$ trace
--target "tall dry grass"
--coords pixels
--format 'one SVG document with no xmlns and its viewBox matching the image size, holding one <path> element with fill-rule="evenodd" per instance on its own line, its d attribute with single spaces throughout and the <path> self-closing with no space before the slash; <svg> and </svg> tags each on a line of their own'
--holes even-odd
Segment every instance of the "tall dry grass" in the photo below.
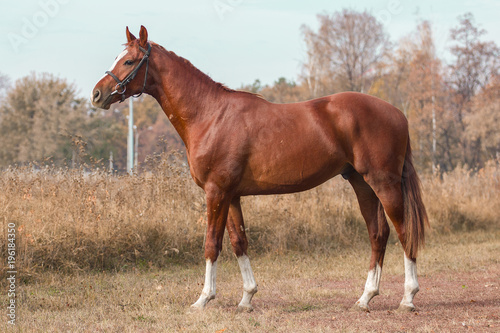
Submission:
<svg viewBox="0 0 500 333">
<path fill-rule="evenodd" d="M 431 217 L 431 225 L 437 233 L 468 231 L 476 229 L 491 230 L 500 230 L 500 160 L 488 162 L 485 167 L 477 171 L 473 171 L 460 166 L 452 171 L 441 175 L 437 174 L 433 176 L 424 177 L 423 190 L 426 196 L 426 205 Z"/>
<path fill-rule="evenodd" d="M 48 167 L 34 169 L 30 167 L 7 169 L 0 174 L 0 218 L 3 225 L 0 243 L 2 258 L 6 258 L 7 225 L 15 222 L 17 230 L 17 265 L 23 278 L 47 269 L 66 272 L 81 270 L 125 270 L 132 267 L 162 266 L 169 262 L 202 261 L 206 221 L 204 193 L 193 183 L 186 165 L 178 156 L 165 154 L 149 160 L 150 170 L 133 175 L 114 175 L 98 169 L 91 172 L 80 169 L 59 169 Z M 298 251 L 328 251 L 366 241 L 367 233 L 353 191 L 347 181 L 338 177 L 308 192 L 279 196 L 245 197 L 242 204 L 252 255 L 275 252 Z M 475 173 L 462 169 L 438 176 L 423 177 L 423 190 L 434 234 L 466 231 L 476 228 L 498 230 L 500 201 L 499 164 L 493 162 Z M 231 253 L 230 246 L 226 239 L 224 253 Z M 1 273 L 6 271 L 4 259 L 0 264 Z"/>
</svg>

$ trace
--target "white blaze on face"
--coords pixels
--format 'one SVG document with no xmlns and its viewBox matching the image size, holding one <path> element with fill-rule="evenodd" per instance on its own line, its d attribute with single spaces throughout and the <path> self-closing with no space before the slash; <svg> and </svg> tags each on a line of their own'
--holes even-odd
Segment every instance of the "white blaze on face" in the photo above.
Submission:
<svg viewBox="0 0 500 333">
<path fill-rule="evenodd" d="M 112 72 L 120 60 L 125 57 L 128 53 L 128 51 L 129 50 L 125 49 L 117 56 L 115 60 L 111 66 L 108 71 Z M 104 74 L 99 81 L 103 79 L 103 78 L 107 76 L 107 74 Z"/>
<path fill-rule="evenodd" d="M 119 61 L 124 57 L 127 55 L 128 51 L 126 48 L 125 50 L 120 53 L 117 57 L 114 62 L 111 66 L 109 70 L 110 71 L 114 70 L 114 69 Z"/>
</svg>

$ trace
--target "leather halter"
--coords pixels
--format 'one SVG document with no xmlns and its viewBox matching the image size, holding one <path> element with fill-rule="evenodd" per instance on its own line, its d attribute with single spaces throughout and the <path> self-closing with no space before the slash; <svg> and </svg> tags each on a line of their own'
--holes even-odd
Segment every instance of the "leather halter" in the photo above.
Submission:
<svg viewBox="0 0 500 333">
<path fill-rule="evenodd" d="M 132 96 L 135 97 L 139 97 L 144 92 L 146 84 L 148 72 L 149 62 L 149 57 L 151 50 L 151 44 L 147 43 L 148 48 L 147 50 L 139 46 L 139 48 L 144 54 L 143 58 L 142 58 L 137 66 L 122 80 L 121 80 L 114 74 L 110 71 L 106 71 L 105 73 L 111 76 L 117 83 L 114 91 L 110 95 L 118 94 L 121 95 L 121 99 L 120 103 L 126 99 L 124 94 L 126 90 L 126 85 L 135 78 L 142 65 L 146 62 L 146 68 L 144 81 L 143 85 L 142 90 L 139 94 Z"/>
</svg>

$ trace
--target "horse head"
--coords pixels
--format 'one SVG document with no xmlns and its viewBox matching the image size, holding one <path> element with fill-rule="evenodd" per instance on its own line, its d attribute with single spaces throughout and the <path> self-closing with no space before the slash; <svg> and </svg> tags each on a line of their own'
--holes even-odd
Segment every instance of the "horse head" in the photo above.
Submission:
<svg viewBox="0 0 500 333">
<path fill-rule="evenodd" d="M 148 79 L 149 59 L 151 49 L 151 45 L 148 41 L 148 34 L 145 27 L 141 26 L 138 40 L 126 27 L 126 33 L 127 41 L 125 49 L 118 55 L 108 71 L 106 71 L 104 76 L 100 79 L 92 91 L 90 98 L 93 105 L 100 108 L 109 109 L 111 104 L 124 101 L 128 97 L 142 94 L 145 90 Z"/>
</svg>

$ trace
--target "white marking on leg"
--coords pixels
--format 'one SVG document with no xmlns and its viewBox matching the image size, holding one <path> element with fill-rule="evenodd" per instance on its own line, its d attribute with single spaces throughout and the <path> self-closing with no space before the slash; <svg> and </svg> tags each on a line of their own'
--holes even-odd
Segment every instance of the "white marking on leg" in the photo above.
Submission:
<svg viewBox="0 0 500 333">
<path fill-rule="evenodd" d="M 241 309 L 248 310 L 252 310 L 251 301 L 252 297 L 257 291 L 257 286 L 250 263 L 249 257 L 247 255 L 243 255 L 238 257 L 238 261 L 240 268 L 243 280 L 243 296 L 241 301 L 238 306 Z"/>
<path fill-rule="evenodd" d="M 359 300 L 357 301 L 355 306 L 357 306 L 363 310 L 369 311 L 369 307 L 368 304 L 373 297 L 379 294 L 379 287 L 381 276 L 382 269 L 378 263 L 376 263 L 375 267 L 371 270 L 368 273 L 367 279 L 365 284 L 365 288 L 363 293 Z"/>
<path fill-rule="evenodd" d="M 200 296 L 198 300 L 191 307 L 203 309 L 209 301 L 215 298 L 216 290 L 216 276 L 217 260 L 213 264 L 210 259 L 206 259 L 206 270 L 204 287 Z"/>
<path fill-rule="evenodd" d="M 419 291 L 419 286 L 417 278 L 417 267 L 415 262 L 408 258 L 405 253 L 404 257 L 405 275 L 405 281 L 404 288 L 405 286 L 404 294 L 403 298 L 400 304 L 400 308 L 403 310 L 413 310 L 415 307 L 413 303 L 413 299 L 415 294 Z"/>
</svg>

